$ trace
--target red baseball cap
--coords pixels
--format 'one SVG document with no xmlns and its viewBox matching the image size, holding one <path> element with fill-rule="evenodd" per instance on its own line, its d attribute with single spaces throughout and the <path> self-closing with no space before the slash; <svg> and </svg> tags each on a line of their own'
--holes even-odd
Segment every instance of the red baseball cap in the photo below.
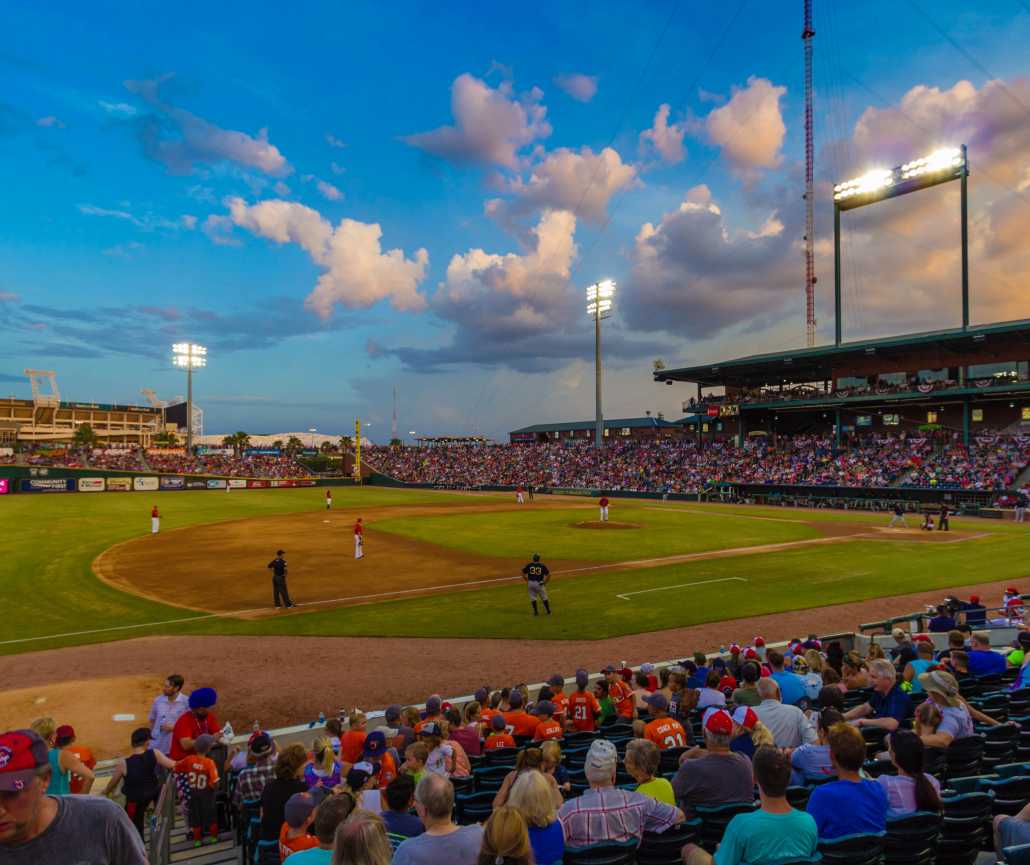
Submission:
<svg viewBox="0 0 1030 865">
<path fill-rule="evenodd" d="M 980 599 L 980 595 L 974 594 L 970 596 L 970 602 L 973 603 L 979 603 Z"/>
<path fill-rule="evenodd" d="M 744 655 L 745 659 L 750 660 L 757 660 L 759 656 L 753 648 L 749 648 L 745 650 Z"/>
<path fill-rule="evenodd" d="M 28 787 L 36 776 L 38 769 L 48 765 L 48 749 L 46 744 L 38 734 L 31 730 L 15 730 L 0 735 L 0 792 L 20 792 Z"/>
<path fill-rule="evenodd" d="M 1013 586 L 1011 586 L 1006 590 L 1008 593 L 1019 594 L 1019 589 Z"/>
<path fill-rule="evenodd" d="M 74 728 L 70 725 L 61 725 L 56 728 L 55 735 L 56 739 L 76 738 Z"/>
<path fill-rule="evenodd" d="M 721 735 L 731 735 L 733 730 L 733 718 L 724 710 L 720 709 L 716 709 L 708 714 L 704 723 L 705 729 L 714 734 Z"/>
<path fill-rule="evenodd" d="M 740 706 L 733 712 L 732 717 L 733 722 L 749 730 L 753 729 L 758 720 L 758 716 L 750 706 Z"/>
<path fill-rule="evenodd" d="M 761 636 L 755 636 L 753 640 L 754 646 L 759 647 L 765 647 L 765 639 Z"/>
<path fill-rule="evenodd" d="M 739 644 L 734 643 L 729 646 L 729 650 L 730 654 L 736 655 L 741 653 L 741 648 Z"/>
</svg>

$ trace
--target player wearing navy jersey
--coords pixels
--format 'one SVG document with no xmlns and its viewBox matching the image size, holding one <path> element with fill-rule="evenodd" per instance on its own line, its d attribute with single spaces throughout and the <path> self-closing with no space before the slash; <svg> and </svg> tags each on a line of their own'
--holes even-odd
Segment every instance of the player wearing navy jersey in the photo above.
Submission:
<svg viewBox="0 0 1030 865">
<path fill-rule="evenodd" d="M 542 601 L 547 615 L 551 615 L 551 610 L 548 596 L 545 586 L 550 577 L 550 572 L 547 566 L 541 562 L 539 554 L 534 554 L 531 562 L 525 565 L 522 570 L 522 575 L 527 584 L 529 596 L 533 610 L 534 616 L 538 616 L 538 599 Z"/>
</svg>

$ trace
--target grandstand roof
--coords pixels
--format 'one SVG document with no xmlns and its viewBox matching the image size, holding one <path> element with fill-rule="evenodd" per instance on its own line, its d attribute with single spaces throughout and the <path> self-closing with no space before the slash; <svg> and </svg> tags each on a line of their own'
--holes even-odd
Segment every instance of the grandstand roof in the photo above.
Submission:
<svg viewBox="0 0 1030 865">
<path fill-rule="evenodd" d="M 887 371 L 894 371 L 905 359 L 924 358 L 930 355 L 952 366 L 1012 359 L 1011 350 L 1020 349 L 1023 358 L 1030 355 L 1030 319 L 969 327 L 966 331 L 958 328 L 885 338 L 754 355 L 711 364 L 654 371 L 654 381 L 677 381 L 697 383 L 703 387 L 735 386 L 752 387 L 790 382 L 809 382 L 825 380 L 848 374 L 849 368 L 867 368 L 871 362 Z"/>
<path fill-rule="evenodd" d="M 640 417 L 636 418 L 604 419 L 604 428 L 640 428 L 651 427 L 676 429 L 678 424 L 661 418 L 653 417 Z M 517 433 L 540 433 L 557 431 L 562 432 L 571 430 L 594 429 L 596 425 L 596 420 L 586 421 L 546 423 L 532 425 L 511 431 Z"/>
</svg>

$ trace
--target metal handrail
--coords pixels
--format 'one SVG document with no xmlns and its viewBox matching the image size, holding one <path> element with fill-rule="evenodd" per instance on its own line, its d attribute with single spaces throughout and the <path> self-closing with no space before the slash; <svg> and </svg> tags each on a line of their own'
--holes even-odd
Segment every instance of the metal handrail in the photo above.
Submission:
<svg viewBox="0 0 1030 865">
<path fill-rule="evenodd" d="M 910 622 L 918 622 L 918 631 L 924 630 L 924 622 L 932 618 L 933 614 L 925 610 L 867 623 L 859 624 L 859 632 L 863 634 L 871 630 L 883 630 L 886 634 L 890 632 L 896 624 Z M 1006 607 L 987 607 L 984 611 L 985 618 L 992 613 L 1006 613 Z M 984 629 L 991 626 L 985 622 Z M 1020 596 L 1025 600 L 1025 596 Z"/>
<path fill-rule="evenodd" d="M 177 794 L 175 776 L 171 773 L 164 783 L 155 807 L 149 846 L 149 859 L 150 865 L 169 865 L 171 854 L 171 836 L 175 821 L 175 814 Z"/>
</svg>

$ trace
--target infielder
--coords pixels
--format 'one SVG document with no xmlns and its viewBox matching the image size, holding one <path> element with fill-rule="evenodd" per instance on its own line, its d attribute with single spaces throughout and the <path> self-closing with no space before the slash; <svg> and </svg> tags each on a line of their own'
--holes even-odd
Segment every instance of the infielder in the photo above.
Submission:
<svg viewBox="0 0 1030 865">
<path fill-rule="evenodd" d="M 287 564 L 284 558 L 284 552 L 281 548 L 276 554 L 276 558 L 271 561 L 267 567 L 274 572 L 272 580 L 274 604 L 277 609 L 281 606 L 280 601 L 287 609 L 295 606 L 289 596 L 287 585 Z"/>
<path fill-rule="evenodd" d="M 327 489 L 325 497 L 325 502 L 326 510 L 329 511 L 332 509 L 332 495 L 331 490 Z"/>
<path fill-rule="evenodd" d="M 893 515 L 889 523 L 888 528 L 893 528 L 900 524 L 903 527 L 908 528 L 903 507 L 900 502 L 894 504 Z"/>
<path fill-rule="evenodd" d="M 354 558 L 357 560 L 363 558 L 363 531 L 362 518 L 358 517 L 353 529 L 354 537 Z"/>
<path fill-rule="evenodd" d="M 524 490 L 521 484 L 516 487 L 516 502 L 519 504 L 524 504 L 525 500 Z"/>
<path fill-rule="evenodd" d="M 159 532 L 160 524 L 160 518 L 158 509 L 156 505 L 152 506 L 151 519 L 151 532 L 155 535 Z"/>
<path fill-rule="evenodd" d="M 609 500 L 606 496 L 602 496 L 599 501 L 600 511 L 600 521 L 608 521 L 608 516 Z"/>
<path fill-rule="evenodd" d="M 522 570 L 523 579 L 527 582 L 528 592 L 532 607 L 534 616 L 538 616 L 538 598 L 542 601 L 547 615 L 551 614 L 548 595 L 545 586 L 550 577 L 550 572 L 547 566 L 540 562 L 540 554 L 534 554 L 531 562 L 525 565 Z"/>
</svg>

